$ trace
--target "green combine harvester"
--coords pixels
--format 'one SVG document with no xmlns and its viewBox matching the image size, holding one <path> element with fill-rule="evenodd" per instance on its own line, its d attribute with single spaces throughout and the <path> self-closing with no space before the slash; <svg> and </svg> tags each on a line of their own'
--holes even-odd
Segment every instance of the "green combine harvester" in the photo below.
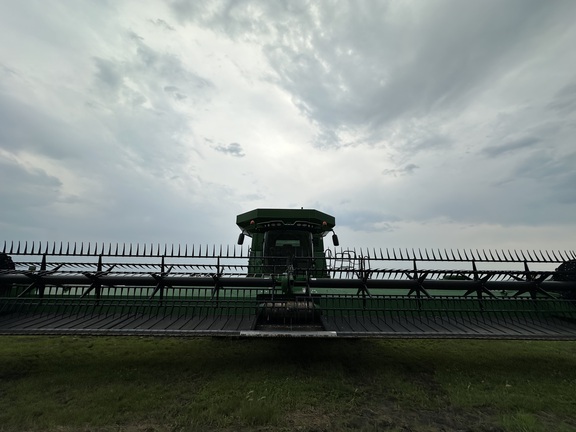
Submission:
<svg viewBox="0 0 576 432">
<path fill-rule="evenodd" d="M 4 243 L 0 256 L 0 334 L 192 336 L 391 338 L 466 338 L 576 340 L 576 256 L 575 252 L 450 250 L 348 249 L 339 247 L 334 217 L 313 209 L 256 209 L 237 216 L 237 224 L 241 231 L 237 246 L 224 248 L 131 244 L 102 245 L 92 244 Z M 247 236 L 252 239 L 249 250 L 242 246 Z M 324 245 L 326 235 L 332 236 L 332 246 Z"/>
</svg>

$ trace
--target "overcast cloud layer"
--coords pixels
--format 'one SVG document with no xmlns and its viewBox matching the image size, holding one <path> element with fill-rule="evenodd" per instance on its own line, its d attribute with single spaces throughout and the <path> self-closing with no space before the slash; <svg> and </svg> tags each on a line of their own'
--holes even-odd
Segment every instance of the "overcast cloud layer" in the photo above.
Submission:
<svg viewBox="0 0 576 432">
<path fill-rule="evenodd" d="M 232 244 L 238 234 L 234 216 L 257 207 L 316 208 L 334 215 L 343 246 L 573 249 L 576 229 L 576 3 L 572 1 L 290 1 L 31 1 L 0 0 L 0 213 L 0 238 L 8 240 L 63 240 Z"/>
</svg>

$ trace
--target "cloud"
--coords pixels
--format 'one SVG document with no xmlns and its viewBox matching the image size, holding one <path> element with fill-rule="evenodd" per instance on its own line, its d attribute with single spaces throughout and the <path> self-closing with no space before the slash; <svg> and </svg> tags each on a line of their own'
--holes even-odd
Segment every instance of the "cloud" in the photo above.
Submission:
<svg viewBox="0 0 576 432">
<path fill-rule="evenodd" d="M 245 155 L 244 153 L 241 145 L 237 143 L 231 143 L 227 145 L 220 145 L 215 147 L 215 150 L 222 153 L 230 155 L 236 157 L 244 157 Z"/>
<path fill-rule="evenodd" d="M 22 100 L 5 93 L 0 92 L 0 116 L 2 120 L 0 128 L 0 149 L 4 149 L 17 154 L 22 151 L 32 151 L 56 159 L 65 160 L 76 159 L 86 156 L 85 151 L 89 153 L 90 149 L 82 149 L 74 144 L 81 136 L 81 131 L 75 126 L 69 127 L 65 119 L 54 112 L 35 105 L 35 101 Z"/>
<path fill-rule="evenodd" d="M 191 4 L 178 0 L 170 3 L 175 15 L 181 20 L 216 29 L 234 39 L 260 41 L 263 51 L 276 74 L 274 82 L 288 92 L 303 114 L 320 126 L 318 145 L 325 147 L 328 142 L 335 146 L 348 143 L 339 133 L 351 130 L 364 135 L 364 140 L 377 141 L 387 126 L 402 116 L 420 118 L 445 112 L 454 113 L 469 103 L 477 93 L 490 86 L 526 55 L 538 41 L 534 35 L 538 33 L 544 44 L 547 38 L 556 36 L 555 29 L 545 27 L 553 19 L 566 22 L 569 4 L 557 4 L 551 8 L 539 2 L 475 3 L 441 1 L 419 7 L 400 3 L 336 2 L 322 7 L 308 3 L 293 4 L 252 2 L 231 3 L 227 1 Z M 485 23 L 490 23 L 490 30 L 486 31 Z"/>
<path fill-rule="evenodd" d="M 47 236 L 104 239 L 150 239 L 198 242 L 236 239 L 235 215 L 255 207 L 312 206 L 335 215 L 340 227 L 358 238 L 388 244 L 388 239 L 437 241 L 436 232 L 455 237 L 464 231 L 479 240 L 492 231 L 497 242 L 518 233 L 548 240 L 545 233 L 573 230 L 576 207 L 574 192 L 574 71 L 575 6 L 572 2 L 492 1 L 474 3 L 440 0 L 431 3 L 392 1 L 263 2 L 250 0 L 201 2 L 177 0 L 164 3 L 113 2 L 53 3 L 33 7 L 25 2 L 0 8 L 0 39 L 8 41 L 0 54 L 0 157 L 5 158 L 4 172 L 20 182 L 5 193 L 2 231 L 14 236 Z M 29 211 L 32 202 L 40 203 L 42 212 Z"/>
<path fill-rule="evenodd" d="M 554 154 L 550 152 L 540 151 L 529 156 L 516 166 L 512 174 L 512 178 L 521 179 L 528 179 L 539 184 L 548 189 L 548 193 L 535 196 L 544 208 L 548 206 L 558 204 L 576 204 L 576 172 L 573 167 L 576 166 L 576 152 L 572 152 L 565 154 Z M 556 218 L 564 218 L 569 219 L 571 216 L 571 209 L 565 208 L 561 215 L 555 215 Z"/>
<path fill-rule="evenodd" d="M 382 174 L 386 175 L 390 175 L 394 177 L 413 174 L 415 170 L 419 168 L 419 166 L 414 164 L 410 164 L 398 169 L 386 169 L 382 171 Z"/>
<path fill-rule="evenodd" d="M 41 207 L 51 203 L 58 199 L 62 185 L 61 181 L 57 178 L 48 174 L 43 170 L 35 168 L 28 169 L 16 160 L 0 157 L 0 184 L 4 185 L 0 191 L 1 202 L 11 204 L 2 206 L 2 211 L 10 211 L 14 208 L 26 207 L 30 209 L 36 207 Z"/>
<path fill-rule="evenodd" d="M 175 100 L 181 101 L 187 98 L 188 97 L 184 94 L 180 93 L 178 87 L 174 86 L 165 86 L 163 90 L 167 93 L 172 94 Z"/>
<path fill-rule="evenodd" d="M 175 31 L 175 28 L 170 25 L 165 21 L 162 19 L 157 18 L 157 19 L 154 20 L 150 19 L 150 22 L 155 25 L 165 30 L 174 31 Z"/>
<path fill-rule="evenodd" d="M 42 225 L 57 203 L 75 198 L 65 194 L 62 189 L 62 182 L 56 177 L 39 168 L 28 167 L 20 161 L 0 152 L 0 184 L 4 186 L 0 187 L 0 200 L 3 204 L 0 208 L 0 223 L 4 228 L 6 234 L 23 230 L 35 230 L 35 227 Z"/>
<path fill-rule="evenodd" d="M 398 216 L 380 211 L 372 211 L 368 212 L 355 210 L 349 210 L 339 213 L 336 217 L 339 225 L 342 225 L 348 227 L 354 231 L 361 231 L 370 232 L 376 230 L 380 232 L 390 232 L 394 231 L 396 223 L 400 221 Z"/>
<path fill-rule="evenodd" d="M 99 58 L 95 58 L 94 60 L 97 70 L 95 77 L 98 84 L 104 88 L 115 92 L 119 90 L 123 83 L 123 77 L 119 66 L 115 61 Z"/>
<path fill-rule="evenodd" d="M 500 156 L 500 155 L 518 150 L 522 150 L 534 147 L 541 142 L 541 139 L 534 137 L 526 137 L 520 139 L 497 146 L 493 146 L 482 149 L 481 153 L 488 157 L 492 158 Z"/>
<path fill-rule="evenodd" d="M 555 96 L 553 101 L 549 105 L 549 107 L 560 114 L 568 114 L 573 112 L 576 108 L 576 83 L 570 83 L 559 90 Z"/>
<path fill-rule="evenodd" d="M 193 103 L 197 103 L 205 98 L 214 88 L 213 82 L 188 68 L 179 57 L 156 49 L 146 43 L 145 39 L 134 32 L 129 30 L 122 38 L 127 50 L 121 59 L 113 57 L 105 58 L 98 57 L 94 58 L 95 69 L 94 80 L 97 88 L 109 92 L 109 96 L 113 98 L 110 102 L 123 103 L 127 101 L 133 105 L 143 105 L 148 102 L 153 108 L 161 110 L 169 109 L 164 103 L 160 90 L 171 95 L 174 99 L 182 100 L 193 94 Z M 102 92 L 96 92 L 102 96 Z"/>
</svg>

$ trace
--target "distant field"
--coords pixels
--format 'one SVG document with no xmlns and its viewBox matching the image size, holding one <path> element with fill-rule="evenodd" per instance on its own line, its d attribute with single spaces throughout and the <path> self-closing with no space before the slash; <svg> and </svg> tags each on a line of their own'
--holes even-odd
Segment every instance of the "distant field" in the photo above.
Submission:
<svg viewBox="0 0 576 432">
<path fill-rule="evenodd" d="M 576 431 L 576 342 L 562 342 L 314 340 L 170 339 L 135 338 L 0 337 L 0 431 L 228 431 L 245 430 L 274 431 L 505 431 L 520 432 L 543 431 Z"/>
</svg>

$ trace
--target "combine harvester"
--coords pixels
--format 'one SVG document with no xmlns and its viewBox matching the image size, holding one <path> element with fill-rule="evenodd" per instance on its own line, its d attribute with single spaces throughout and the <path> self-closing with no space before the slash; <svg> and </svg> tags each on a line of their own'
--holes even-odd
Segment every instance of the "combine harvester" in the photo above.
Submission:
<svg viewBox="0 0 576 432">
<path fill-rule="evenodd" d="M 298 337 L 465 338 L 576 340 L 576 256 L 574 252 L 534 252 L 415 250 L 351 250 L 338 248 L 334 217 L 316 210 L 300 209 L 257 209 L 237 216 L 237 224 L 241 230 L 239 245 L 248 235 L 253 241 L 247 253 L 240 245 L 229 248 L 145 245 L 43 244 L 5 243 L 0 256 L 0 335 L 51 334 L 117 335 Z M 325 250 L 324 237 L 331 233 L 335 248 Z"/>
</svg>

